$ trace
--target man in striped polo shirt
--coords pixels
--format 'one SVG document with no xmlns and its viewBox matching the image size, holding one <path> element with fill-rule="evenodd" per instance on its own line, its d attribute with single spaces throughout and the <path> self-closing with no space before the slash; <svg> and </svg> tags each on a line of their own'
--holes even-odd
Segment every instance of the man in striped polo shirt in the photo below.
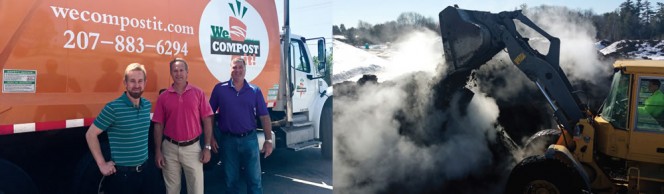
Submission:
<svg viewBox="0 0 664 194">
<path fill-rule="evenodd" d="M 124 83 L 126 90 L 120 97 L 106 104 L 86 133 L 86 139 L 90 150 L 98 166 L 101 173 L 105 176 L 109 176 L 107 182 L 107 193 L 145 193 L 143 185 L 147 176 L 142 172 L 143 166 L 148 157 L 148 140 L 150 121 L 151 102 L 141 97 L 145 87 L 146 75 L 144 66 L 137 63 L 132 63 L 126 67 L 124 78 Z M 111 159 L 107 162 L 102 154 L 99 143 L 98 137 L 102 132 L 107 132 L 111 151 Z"/>
</svg>

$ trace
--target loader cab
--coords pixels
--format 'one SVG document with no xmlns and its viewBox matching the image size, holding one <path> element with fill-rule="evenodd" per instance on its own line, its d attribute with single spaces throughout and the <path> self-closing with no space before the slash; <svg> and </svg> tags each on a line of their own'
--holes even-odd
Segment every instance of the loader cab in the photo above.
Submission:
<svg viewBox="0 0 664 194">
<path fill-rule="evenodd" d="M 631 161 L 660 164 L 664 164 L 664 99 L 662 83 L 664 83 L 664 62 L 658 61 L 617 61 L 614 65 L 616 71 L 614 75 L 612 85 L 599 116 L 595 119 L 599 127 L 596 138 L 598 151 L 614 157 L 622 158 Z"/>
<path fill-rule="evenodd" d="M 632 160 L 649 163 L 664 164 L 664 97 L 660 85 L 654 85 L 654 83 L 660 83 L 664 81 L 664 76 L 661 72 L 664 70 L 664 66 L 657 72 L 647 72 L 635 74 L 632 85 L 634 89 L 633 99 L 630 105 L 633 117 L 630 117 L 630 125 L 632 130 L 630 131 L 628 155 L 627 156 L 628 160 Z"/>
</svg>

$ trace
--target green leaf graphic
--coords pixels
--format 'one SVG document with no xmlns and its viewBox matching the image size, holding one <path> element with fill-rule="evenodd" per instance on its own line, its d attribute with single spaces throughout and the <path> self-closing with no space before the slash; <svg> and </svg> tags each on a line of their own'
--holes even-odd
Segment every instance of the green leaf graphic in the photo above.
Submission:
<svg viewBox="0 0 664 194">
<path fill-rule="evenodd" d="M 228 3 L 230 7 L 233 12 L 233 13 L 236 17 L 237 15 L 233 6 L 232 3 Z"/>
</svg>

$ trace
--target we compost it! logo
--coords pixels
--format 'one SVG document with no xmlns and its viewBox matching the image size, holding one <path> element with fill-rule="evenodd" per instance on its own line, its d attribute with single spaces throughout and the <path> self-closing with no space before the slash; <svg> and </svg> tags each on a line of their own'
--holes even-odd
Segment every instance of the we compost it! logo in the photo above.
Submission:
<svg viewBox="0 0 664 194">
<path fill-rule="evenodd" d="M 230 77 L 230 64 L 233 59 L 242 57 L 247 64 L 245 80 L 250 81 L 257 77 L 264 67 L 269 51 L 269 46 L 267 46 L 268 38 L 265 22 L 255 8 L 247 2 L 236 0 L 222 0 L 218 1 L 214 0 L 208 3 L 201 17 L 199 38 L 200 48 L 206 65 L 212 74 L 220 81 L 227 81 Z"/>
<path fill-rule="evenodd" d="M 297 91 L 300 95 L 301 98 L 305 92 L 306 94 L 307 89 L 304 82 L 304 79 L 301 78 L 299 81 L 299 83 L 296 87 L 296 93 Z"/>
</svg>

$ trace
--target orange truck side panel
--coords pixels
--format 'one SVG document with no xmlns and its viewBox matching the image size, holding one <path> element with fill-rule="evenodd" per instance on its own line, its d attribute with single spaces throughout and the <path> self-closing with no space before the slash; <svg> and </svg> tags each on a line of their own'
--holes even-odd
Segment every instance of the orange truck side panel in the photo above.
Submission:
<svg viewBox="0 0 664 194">
<path fill-rule="evenodd" d="M 146 65 L 147 81 L 144 97 L 155 103 L 159 90 L 170 86 L 171 82 L 168 62 L 177 57 L 185 58 L 189 66 L 189 82 L 203 89 L 209 98 L 213 87 L 226 74 L 215 71 L 230 69 L 230 54 L 213 55 L 207 42 L 201 47 L 200 43 L 216 26 L 231 29 L 225 22 L 234 17 L 245 23 L 247 42 L 238 43 L 239 52 L 251 45 L 250 41 L 260 41 L 260 57 L 251 58 L 264 65 L 251 65 L 247 68 L 258 73 L 249 81 L 259 86 L 268 100 L 268 90 L 277 87 L 280 71 L 280 39 L 276 8 L 273 1 L 248 0 L 238 3 L 234 0 L 211 1 L 111 0 L 94 1 L 80 0 L 51 0 L 37 1 L 0 1 L 0 22 L 3 26 L 0 36 L 0 79 L 9 89 L 0 93 L 0 127 L 24 123 L 36 123 L 96 117 L 105 103 L 118 97 L 124 91 L 123 80 L 124 68 L 130 63 L 137 62 Z M 23 70 L 37 73 L 34 85 L 12 82 L 7 70 Z M 216 14 L 224 21 L 206 26 L 201 23 L 205 20 L 215 21 Z M 205 9 L 211 9 L 213 3 L 220 5 L 204 16 Z M 256 35 L 256 30 L 264 28 L 266 36 Z M 114 21 L 127 23 L 127 26 L 115 25 Z M 228 40 L 229 49 L 233 42 Z"/>
</svg>

